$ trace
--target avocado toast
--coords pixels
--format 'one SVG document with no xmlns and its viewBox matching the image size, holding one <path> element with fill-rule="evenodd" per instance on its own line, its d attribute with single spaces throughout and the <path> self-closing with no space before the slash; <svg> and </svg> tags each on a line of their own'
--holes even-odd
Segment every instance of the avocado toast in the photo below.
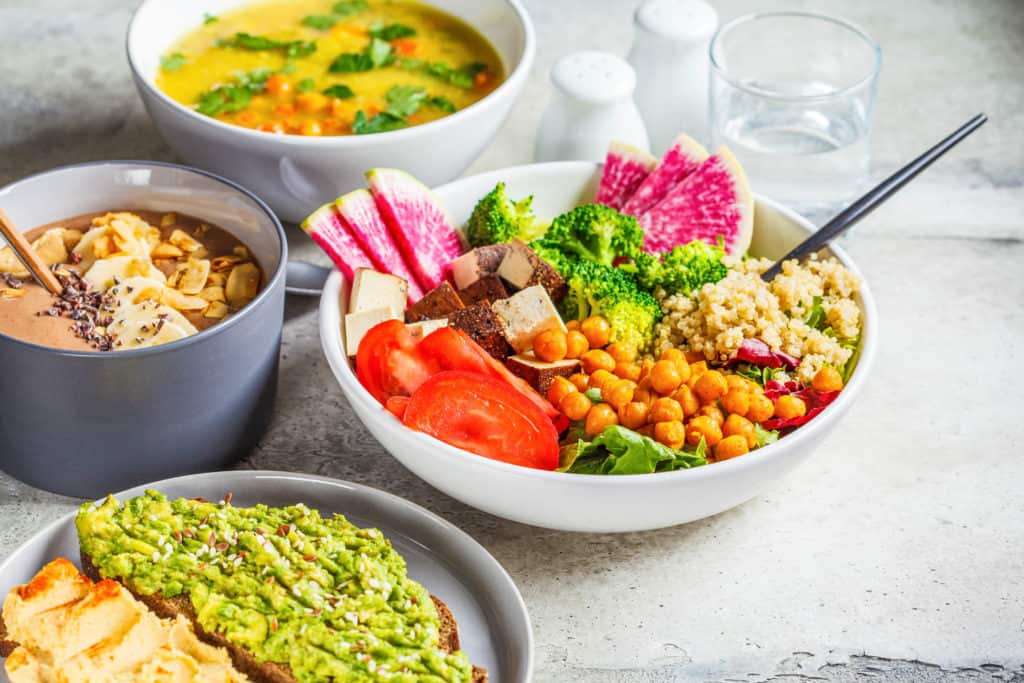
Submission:
<svg viewBox="0 0 1024 683">
<path fill-rule="evenodd" d="M 473 667 L 459 647 L 455 621 L 445 605 L 406 575 L 405 561 L 377 529 L 359 529 L 339 515 L 327 519 L 302 504 L 278 509 L 260 505 L 249 508 L 231 506 L 230 501 L 170 500 L 155 490 L 121 504 L 112 497 L 82 506 L 76 520 L 84 572 L 94 578 L 115 578 L 160 616 L 186 615 L 202 640 L 228 648 L 237 667 L 256 681 L 288 682 L 297 681 L 486 681 L 486 671 Z"/>
</svg>

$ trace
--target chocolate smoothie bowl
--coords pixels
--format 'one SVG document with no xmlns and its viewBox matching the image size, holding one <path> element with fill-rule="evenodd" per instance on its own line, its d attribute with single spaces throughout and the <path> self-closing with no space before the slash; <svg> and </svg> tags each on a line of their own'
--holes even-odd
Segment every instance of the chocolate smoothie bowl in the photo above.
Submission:
<svg viewBox="0 0 1024 683">
<path fill-rule="evenodd" d="M 284 298 L 285 237 L 278 221 L 260 200 L 232 182 L 186 167 L 150 162 L 102 162 L 57 168 L 0 188 L 0 204 L 63 286 L 63 293 L 54 296 L 33 280 L 9 247 L 0 250 L 0 469 L 28 483 L 55 492 L 85 497 L 165 476 L 222 468 L 250 451 L 269 420 L 275 394 Z"/>
</svg>

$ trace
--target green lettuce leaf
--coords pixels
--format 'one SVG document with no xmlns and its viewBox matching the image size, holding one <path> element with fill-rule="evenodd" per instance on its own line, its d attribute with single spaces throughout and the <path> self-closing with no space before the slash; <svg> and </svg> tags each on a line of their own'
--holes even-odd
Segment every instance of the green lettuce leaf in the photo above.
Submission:
<svg viewBox="0 0 1024 683">
<path fill-rule="evenodd" d="M 575 445 L 575 453 L 569 447 L 563 449 L 563 461 L 558 471 L 586 474 L 641 474 L 690 468 L 706 464 L 706 445 L 703 440 L 692 452 L 683 451 L 670 448 L 636 432 L 617 425 L 608 427 L 590 442 L 580 441 Z"/>
</svg>

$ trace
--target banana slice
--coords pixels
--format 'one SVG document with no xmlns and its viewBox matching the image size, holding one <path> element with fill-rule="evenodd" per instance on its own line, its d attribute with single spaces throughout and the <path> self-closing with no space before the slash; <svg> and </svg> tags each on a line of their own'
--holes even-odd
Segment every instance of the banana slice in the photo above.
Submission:
<svg viewBox="0 0 1024 683">
<path fill-rule="evenodd" d="M 105 290 L 113 286 L 116 282 L 135 277 L 142 277 L 157 280 L 162 283 L 166 281 L 166 277 L 160 269 L 147 259 L 127 255 L 125 256 L 115 256 L 97 260 L 85 272 L 83 277 L 94 289 Z"/>
<path fill-rule="evenodd" d="M 109 213 L 93 220 L 93 227 L 83 235 L 73 250 L 80 258 L 79 263 L 83 271 L 90 269 L 97 260 L 118 256 L 132 256 L 148 260 L 153 249 L 159 243 L 160 231 L 147 223 L 139 217 L 129 213 Z"/>
<path fill-rule="evenodd" d="M 167 289 L 163 282 L 147 277 L 131 277 L 110 288 L 107 293 L 114 298 L 112 321 L 106 331 L 114 338 L 118 348 L 123 349 L 146 347 L 177 340 L 198 333 L 197 328 L 180 312 L 161 302 L 164 293 Z"/>
</svg>

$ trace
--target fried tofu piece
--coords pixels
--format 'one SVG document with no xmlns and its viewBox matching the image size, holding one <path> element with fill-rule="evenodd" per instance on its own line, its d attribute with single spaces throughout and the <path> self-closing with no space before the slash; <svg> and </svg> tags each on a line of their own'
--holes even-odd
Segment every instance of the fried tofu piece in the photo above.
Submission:
<svg viewBox="0 0 1024 683">
<path fill-rule="evenodd" d="M 448 282 L 443 282 L 406 310 L 404 320 L 408 323 L 434 319 L 447 318 L 453 313 L 464 308 L 464 304 L 453 287 Z"/>
<path fill-rule="evenodd" d="M 503 361 L 508 357 L 512 350 L 505 337 L 501 322 L 497 315 L 489 305 L 480 303 L 471 305 L 453 313 L 449 318 L 448 325 L 455 329 L 461 330 L 467 334 L 493 357 Z"/>
<path fill-rule="evenodd" d="M 532 352 L 510 356 L 505 362 L 510 371 L 522 378 L 544 395 L 556 377 L 568 377 L 579 370 L 580 364 L 579 359 L 565 359 L 554 362 L 545 362 L 538 359 Z"/>
<path fill-rule="evenodd" d="M 462 289 L 458 293 L 460 298 L 467 306 L 472 304 L 481 303 L 489 304 L 508 297 L 509 292 L 498 275 L 488 275 L 481 278 L 467 287 Z"/>
<path fill-rule="evenodd" d="M 565 296 L 567 289 L 564 279 L 546 262 L 542 259 L 522 240 L 517 239 L 509 243 L 510 248 L 501 263 L 496 274 L 513 287 L 520 290 L 536 285 L 542 285 L 554 303 L 560 302 Z"/>
</svg>

